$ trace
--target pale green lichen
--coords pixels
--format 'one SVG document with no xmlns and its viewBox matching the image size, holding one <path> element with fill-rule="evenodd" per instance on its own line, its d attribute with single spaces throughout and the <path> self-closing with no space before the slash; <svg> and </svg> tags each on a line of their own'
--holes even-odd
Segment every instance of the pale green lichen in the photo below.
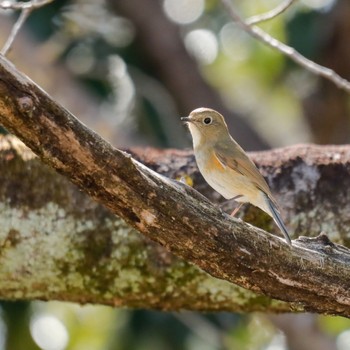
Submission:
<svg viewBox="0 0 350 350">
<path fill-rule="evenodd" d="M 240 310 L 251 303 L 253 309 L 259 309 L 258 297 L 253 293 L 246 291 L 226 281 L 215 279 L 191 264 L 169 256 L 165 260 L 153 261 L 161 256 L 158 252 L 160 248 L 153 244 L 148 244 L 146 240 L 122 221 L 109 215 L 101 220 L 84 220 L 76 217 L 55 203 L 49 202 L 43 207 L 31 210 L 15 208 L 0 202 L 0 224 L 2 228 L 0 235 L 1 252 L 0 257 L 0 289 L 5 297 L 16 299 L 29 298 L 59 298 L 85 301 L 89 300 L 113 305 L 116 300 L 129 306 L 146 304 L 157 307 L 168 307 L 173 304 L 189 308 L 208 309 Z M 287 306 L 280 302 L 275 308 L 287 310 Z"/>
<path fill-rule="evenodd" d="M 69 255 L 73 266 L 75 260 L 79 259 L 79 251 L 74 252 L 72 260 L 70 233 L 78 231 L 76 221 L 72 218 L 62 216 L 62 219 L 51 220 L 53 216 L 55 218 L 58 210 L 57 205 L 53 203 L 48 203 L 47 206 L 37 210 L 32 210 L 28 215 L 23 211 L 1 203 L 0 206 L 2 214 L 0 221 L 2 229 L 1 234 L 1 242 L 5 243 L 8 238 L 7 233 L 11 230 L 16 230 L 21 238 L 17 243 L 16 247 L 4 245 L 1 251 L 1 257 L 6 263 L 0 264 L 0 273 L 5 273 L 10 277 L 6 284 L 5 288 L 10 288 L 11 283 L 26 282 L 29 286 L 33 284 L 41 286 L 47 280 L 56 282 L 48 285 L 51 291 L 58 290 L 62 290 L 61 270 L 57 269 L 56 261 L 63 259 Z M 77 275 L 73 280 L 73 285 L 82 286 Z M 64 280 L 65 284 L 70 281 Z"/>
</svg>

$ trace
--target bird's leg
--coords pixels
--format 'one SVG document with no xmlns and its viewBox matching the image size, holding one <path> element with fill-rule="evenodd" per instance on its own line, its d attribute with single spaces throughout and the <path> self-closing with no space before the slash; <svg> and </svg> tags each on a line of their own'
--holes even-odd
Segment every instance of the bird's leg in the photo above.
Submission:
<svg viewBox="0 0 350 350">
<path fill-rule="evenodd" d="M 240 209 L 244 203 L 240 203 L 239 206 L 234 209 L 230 215 L 230 216 L 234 217 Z"/>
<path fill-rule="evenodd" d="M 234 197 L 228 200 L 227 200 L 219 205 L 219 210 L 222 212 L 221 206 L 223 206 L 229 202 L 233 200 L 235 200 L 235 201 L 239 198 L 243 197 L 242 195 L 238 195 Z M 240 203 L 238 207 L 234 209 L 232 213 L 229 215 L 234 217 L 240 209 L 241 208 L 244 203 L 245 205 L 244 201 L 243 203 Z"/>
<path fill-rule="evenodd" d="M 230 215 L 230 216 L 234 217 L 240 209 L 244 203 L 240 203 L 238 207 L 234 209 Z M 236 196 L 231 199 L 236 200 L 241 197 L 242 197 L 242 195 L 238 195 Z"/>
</svg>

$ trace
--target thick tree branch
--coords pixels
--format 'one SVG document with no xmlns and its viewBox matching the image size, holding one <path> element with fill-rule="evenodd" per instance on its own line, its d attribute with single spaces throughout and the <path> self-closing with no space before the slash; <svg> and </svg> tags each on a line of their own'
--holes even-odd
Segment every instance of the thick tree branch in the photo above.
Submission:
<svg viewBox="0 0 350 350">
<path fill-rule="evenodd" d="M 220 280 L 212 277 L 195 266 L 175 257 L 162 247 L 136 232 L 108 210 L 91 199 L 65 178 L 43 164 L 32 152 L 13 136 L 0 136 L 0 244 L 1 248 L 0 261 L 0 299 L 29 299 L 60 300 L 95 303 L 133 307 L 154 308 L 172 310 L 188 309 L 192 310 L 249 312 L 258 310 L 282 312 L 297 308 L 297 305 L 272 300 L 239 287 L 226 281 Z M 164 156 L 164 165 L 169 157 Z M 176 170 L 170 166 L 169 171 Z"/>
<path fill-rule="evenodd" d="M 66 179 L 44 165 L 22 143 L 12 136 L 0 136 L 0 228 L 0 245 L 2 249 L 0 256 L 0 296 L 6 299 L 51 299 L 176 310 L 181 309 L 201 310 L 260 311 L 279 312 L 301 310 L 300 305 L 273 301 L 266 297 L 262 297 L 222 280 L 215 279 L 196 267 L 174 257 L 163 248 L 153 243 L 136 232 L 102 206 L 93 201 Z M 171 150 L 166 151 L 133 149 L 131 153 L 141 161 L 166 176 L 174 178 L 188 173 L 195 181 L 195 186 L 216 202 L 215 195 L 198 175 L 191 152 Z M 319 172 L 323 184 L 333 181 L 324 174 L 332 172 L 332 164 L 325 165 L 329 160 L 322 157 L 324 150 L 302 146 L 284 150 L 289 161 L 301 157 L 309 163 L 314 172 Z M 282 161 L 278 169 L 273 167 L 282 159 L 277 152 L 256 154 L 255 159 L 259 165 L 264 158 L 265 169 L 269 169 L 269 179 L 275 189 L 276 177 L 288 179 L 290 171 L 285 169 L 286 163 Z M 326 203 L 320 196 L 328 196 L 316 184 L 294 175 L 295 192 L 288 199 L 299 197 L 296 184 L 309 188 L 308 193 L 320 210 L 319 215 L 325 217 L 329 210 Z M 260 224 L 262 212 L 249 210 L 247 217 Z M 342 217 L 335 215 L 333 226 L 340 226 Z M 314 213 L 307 217 L 309 222 L 318 221 Z M 346 206 L 341 197 L 337 195 L 339 204 Z M 299 220 L 304 221 L 309 212 L 305 209 L 304 216 Z M 298 214 L 289 211 L 289 215 L 298 218 Z M 294 204 L 285 201 L 285 205 L 292 208 Z M 335 153 L 331 147 L 328 152 Z M 297 170 L 301 165 L 295 164 Z M 339 163 L 339 167 L 347 167 Z M 154 283 L 149 282 L 156 278 Z"/>
<path fill-rule="evenodd" d="M 194 266 L 175 258 L 163 248 L 153 243 L 137 233 L 103 207 L 90 199 L 67 180 L 42 164 L 22 143 L 12 136 L 1 136 L 0 141 L 0 219 L 0 251 L 0 296 L 6 299 L 27 299 L 36 298 L 48 300 L 54 299 L 61 300 L 177 310 L 183 308 L 194 310 L 260 311 L 279 312 L 295 310 L 301 311 L 300 305 L 273 301 L 229 283 L 212 277 Z M 142 162 L 169 177 L 177 177 L 188 173 L 195 181 L 195 186 L 216 202 L 215 195 L 198 175 L 191 152 L 170 150 L 166 151 L 133 149 L 132 154 Z M 301 146 L 283 150 L 288 161 L 298 158 L 308 162 L 313 172 L 319 172 L 323 184 L 331 183 L 332 178 L 327 178 L 327 173 L 332 173 L 333 164 L 323 154 L 335 153 L 335 149 L 314 148 Z M 317 216 L 325 217 L 329 211 L 327 201 L 320 198 L 327 196 L 315 183 L 311 184 L 312 179 L 295 176 L 293 188 L 297 191 L 288 199 L 299 197 L 298 187 L 308 187 L 309 198 L 315 198 L 314 206 L 320 208 L 318 216 L 306 210 L 301 218 L 297 213 L 288 212 L 293 218 L 305 222 L 305 214 L 309 222 L 318 221 Z M 273 188 L 277 185 L 277 178 L 289 179 L 289 165 L 275 152 L 254 155 L 258 165 L 263 162 Z M 262 222 L 262 212 L 250 210 L 246 216 L 258 224 Z M 348 204 L 343 202 L 341 193 L 333 186 L 337 200 L 343 208 Z M 334 216 L 332 227 L 340 227 L 342 216 Z M 346 164 L 337 163 L 338 170 L 346 168 Z M 299 162 L 292 165 L 296 170 L 300 168 Z M 283 204 L 294 207 L 288 200 Z M 341 239 L 341 234 L 334 232 L 335 236 Z M 149 282 L 156 278 L 154 283 Z"/>
<path fill-rule="evenodd" d="M 304 310 L 350 316 L 350 252 L 344 247 L 333 244 L 324 236 L 314 239 L 302 239 L 295 241 L 293 247 L 289 247 L 282 239 L 223 214 L 201 195 L 190 188 L 158 174 L 135 160 L 126 153 L 115 149 L 97 135 L 85 127 L 67 111 L 50 99 L 48 95 L 16 70 L 6 59 L 0 58 L 0 122 L 20 138 L 46 163 L 69 178 L 74 183 L 146 236 L 164 246 L 177 255 L 197 265 L 212 275 L 257 292 L 286 301 L 299 303 Z M 345 156 L 349 163 L 349 151 Z M 330 154 L 330 162 L 334 155 Z"/>
</svg>

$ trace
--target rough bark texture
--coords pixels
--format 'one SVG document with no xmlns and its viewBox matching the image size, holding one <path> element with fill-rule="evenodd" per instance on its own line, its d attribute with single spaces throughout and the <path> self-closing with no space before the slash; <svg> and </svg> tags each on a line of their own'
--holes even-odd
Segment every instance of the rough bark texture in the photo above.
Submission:
<svg viewBox="0 0 350 350">
<path fill-rule="evenodd" d="M 288 246 L 282 239 L 223 214 L 200 194 L 189 187 L 158 174 L 135 160 L 127 153 L 115 149 L 83 125 L 34 84 L 21 74 L 4 59 L 0 57 L 0 122 L 21 139 L 46 163 L 68 177 L 71 181 L 143 234 L 184 259 L 197 265 L 213 276 L 232 282 L 256 292 L 286 301 L 297 303 L 304 310 L 350 316 L 350 254 L 347 248 L 331 243 L 324 234 L 316 239 L 306 238 L 294 241 L 293 247 Z M 345 174 L 349 172 L 350 154 L 348 147 L 324 149 L 310 147 L 301 148 L 294 159 L 286 158 L 291 150 L 277 150 L 269 155 L 275 159 L 276 172 L 285 168 L 289 174 L 288 178 L 275 173 L 276 189 L 287 198 L 293 192 L 302 193 L 301 203 L 312 201 L 307 191 L 314 186 L 324 187 L 330 196 L 336 194 L 349 198 L 349 188 L 346 184 Z M 333 183 L 322 182 L 319 169 L 324 169 L 327 177 L 333 172 Z M 309 161 L 318 159 L 325 162 L 316 169 Z M 342 215 L 342 208 L 332 208 L 332 216 Z M 339 226 L 346 232 L 346 226 Z M 303 223 L 304 227 L 314 227 Z M 338 207 L 342 201 L 336 201 Z M 298 182 L 301 177 L 304 181 Z"/>
<path fill-rule="evenodd" d="M 44 164 L 20 141 L 14 136 L 0 136 L 0 290 L 0 299 L 22 299 L 65 300 L 83 303 L 87 302 L 120 306 L 151 308 L 174 310 L 186 309 L 191 310 L 249 312 L 259 310 L 282 312 L 294 309 L 294 305 L 273 300 L 249 291 L 223 280 L 212 277 L 197 267 L 177 258 L 162 247 L 141 235 L 104 207 L 94 201 L 69 181 Z M 172 153 L 172 157 L 163 157 L 165 164 L 170 158 L 177 159 L 176 155 Z M 170 164 L 166 172 L 174 171 Z"/>
<path fill-rule="evenodd" d="M 301 309 L 299 305 L 272 301 L 267 297 L 260 296 L 225 281 L 215 279 L 196 267 L 172 255 L 163 248 L 137 233 L 109 211 L 92 200 L 67 180 L 42 163 L 32 152 L 13 136 L 0 136 L 0 225 L 2 229 L 0 233 L 2 252 L 0 256 L 0 294 L 3 299 L 53 299 L 166 309 L 172 309 L 249 311 L 260 310 L 280 312 Z M 166 176 L 174 178 L 187 174 L 194 180 L 195 187 L 216 203 L 219 198 L 204 182 L 195 166 L 192 152 L 172 150 L 162 151 L 154 149 L 128 151 L 136 158 Z M 289 178 L 288 160 L 297 168 L 293 160 L 304 152 L 303 158 L 299 158 L 299 163 L 309 161 L 310 172 L 319 172 L 323 183 L 332 183 L 332 177 L 326 175 L 334 165 L 321 147 L 300 146 L 284 150 L 286 161 L 275 167 L 282 157 L 277 152 L 252 155 L 257 164 L 264 165 L 273 188 L 277 185 L 276 178 Z M 307 210 L 300 215 L 294 212 L 294 203 L 300 194 L 299 187 L 308 187 L 309 198 L 314 198 L 310 206 L 319 208 L 316 219 L 329 213 L 328 203 L 321 198 L 330 196 L 322 191 L 326 186 L 319 188 L 310 177 L 305 181 L 301 172 L 297 172 L 298 176 L 293 176 L 292 188 L 298 190 L 287 197 L 283 204 L 291 209 L 287 221 L 314 223 L 315 214 Z M 264 223 L 265 215 L 260 211 L 251 207 L 245 216 L 257 225 Z M 334 215 L 328 224 L 338 228 L 341 224 L 342 217 Z M 341 242 L 343 232 L 334 231 L 334 239 Z M 339 169 L 347 165 L 336 162 Z M 341 201 L 341 185 L 337 197 Z M 311 235 L 318 232 L 304 231 Z M 347 210 L 345 201 L 341 206 Z"/>
</svg>

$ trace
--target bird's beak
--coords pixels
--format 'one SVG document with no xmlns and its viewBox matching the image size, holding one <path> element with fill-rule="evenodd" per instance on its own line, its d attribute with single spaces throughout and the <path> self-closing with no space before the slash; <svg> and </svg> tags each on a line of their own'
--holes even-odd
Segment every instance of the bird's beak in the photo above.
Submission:
<svg viewBox="0 0 350 350">
<path fill-rule="evenodd" d="M 181 121 L 186 122 L 192 122 L 191 118 L 189 117 L 181 117 Z"/>
</svg>

